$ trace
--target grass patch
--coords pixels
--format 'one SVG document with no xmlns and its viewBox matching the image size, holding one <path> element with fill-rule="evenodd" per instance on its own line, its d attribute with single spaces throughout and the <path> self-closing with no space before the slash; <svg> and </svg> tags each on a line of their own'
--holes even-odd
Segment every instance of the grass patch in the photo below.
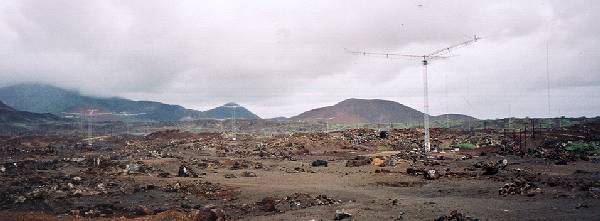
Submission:
<svg viewBox="0 0 600 221">
<path fill-rule="evenodd" d="M 574 141 L 567 144 L 565 148 L 565 150 L 570 152 L 579 154 L 588 153 L 599 155 L 600 155 L 600 143 L 598 142 L 575 141 Z"/>
<path fill-rule="evenodd" d="M 463 143 L 458 143 L 452 146 L 455 148 L 466 149 L 475 149 L 478 147 L 474 144 L 465 142 L 461 142 Z"/>
</svg>

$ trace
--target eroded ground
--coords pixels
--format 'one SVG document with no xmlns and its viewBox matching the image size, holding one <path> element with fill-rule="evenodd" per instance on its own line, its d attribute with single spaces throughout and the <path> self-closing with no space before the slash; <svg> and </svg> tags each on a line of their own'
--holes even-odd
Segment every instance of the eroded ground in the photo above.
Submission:
<svg viewBox="0 0 600 221">
<path fill-rule="evenodd" d="M 49 220 L 93 219 L 184 220 L 332 220 L 336 218 L 350 220 L 448 220 L 455 218 L 490 220 L 596 220 L 600 217 L 600 161 L 593 150 L 576 152 L 564 150 L 572 142 L 598 142 L 598 126 L 591 125 L 587 127 L 544 131 L 526 135 L 499 130 L 471 132 L 437 129 L 433 131 L 434 146 L 451 147 L 468 142 L 478 148 L 423 155 L 416 150 L 421 142 L 420 130 L 407 129 L 382 132 L 371 130 L 350 130 L 326 134 L 316 133 L 269 136 L 239 135 L 235 141 L 223 134 L 199 134 L 177 131 L 165 131 L 142 136 L 97 137 L 90 146 L 80 137 L 1 137 L 2 164 L 0 178 L 0 219 Z"/>
</svg>

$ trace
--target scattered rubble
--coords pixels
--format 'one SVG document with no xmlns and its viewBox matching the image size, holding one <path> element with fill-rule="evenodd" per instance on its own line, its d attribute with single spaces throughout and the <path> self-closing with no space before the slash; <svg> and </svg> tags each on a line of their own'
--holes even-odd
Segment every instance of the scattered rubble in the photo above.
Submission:
<svg viewBox="0 0 600 221">
<path fill-rule="evenodd" d="M 58 216 L 114 219 L 118 217 L 134 218 L 180 214 L 195 220 L 236 220 L 254 216 L 277 216 L 292 210 L 299 210 L 317 206 L 328 206 L 330 213 L 335 208 L 355 206 L 335 199 L 342 190 L 327 192 L 328 188 L 317 188 L 309 193 L 274 191 L 270 193 L 245 193 L 244 185 L 272 178 L 275 172 L 289 180 L 318 179 L 326 176 L 325 180 L 342 179 L 351 188 L 368 186 L 386 191 L 398 191 L 400 187 L 403 193 L 412 194 L 417 190 L 429 196 L 468 197 L 480 194 L 492 195 L 499 201 L 528 196 L 531 201 L 555 198 L 570 200 L 569 210 L 577 209 L 581 213 L 590 213 L 596 206 L 595 199 L 600 198 L 600 173 L 595 166 L 600 160 L 592 148 L 598 140 L 598 128 L 573 128 L 549 129 L 533 137 L 526 135 L 520 140 L 510 132 L 498 130 L 472 131 L 432 129 L 432 145 L 441 147 L 444 152 L 425 154 L 419 151 L 423 134 L 417 129 L 394 129 L 383 131 L 371 129 L 354 129 L 325 133 L 295 133 L 268 135 L 238 134 L 236 142 L 228 138 L 226 133 L 194 133 L 181 130 L 166 130 L 143 135 L 126 135 L 102 136 L 91 146 L 80 136 L 42 136 L 0 137 L 0 210 L 7 212 L 18 211 L 41 212 Z M 358 204 L 367 211 L 382 205 L 398 208 L 406 204 L 396 199 L 368 203 L 359 200 Z M 473 181 L 484 185 L 479 189 L 447 189 L 439 186 L 449 184 L 463 184 Z M 476 220 L 456 211 L 437 220 Z M 354 216 L 340 209 L 335 215 L 336 219 L 352 219 L 363 216 L 362 210 Z M 462 148 L 454 152 L 451 147 L 461 143 L 474 144 L 474 149 Z M 419 202 L 419 206 L 432 206 Z"/>
<path fill-rule="evenodd" d="M 515 179 L 514 182 L 508 183 L 507 183 L 502 187 L 499 190 L 499 195 L 503 196 L 512 195 L 521 195 L 534 196 L 537 194 L 541 193 L 541 188 L 536 187 L 535 185 L 522 179 Z"/>
</svg>

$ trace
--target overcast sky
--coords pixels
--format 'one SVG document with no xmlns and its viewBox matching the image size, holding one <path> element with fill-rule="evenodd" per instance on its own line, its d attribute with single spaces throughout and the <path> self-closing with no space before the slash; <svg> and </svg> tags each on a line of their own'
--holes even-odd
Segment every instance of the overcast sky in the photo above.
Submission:
<svg viewBox="0 0 600 221">
<path fill-rule="evenodd" d="M 232 101 L 242 104 L 262 117 L 292 116 L 313 108 L 331 105 L 348 98 L 375 98 L 391 100 L 422 110 L 423 79 L 421 61 L 358 56 L 347 53 L 343 49 L 410 54 L 422 54 L 471 38 L 475 34 L 484 38 L 479 42 L 452 52 L 452 58 L 432 62 L 429 68 L 431 114 L 462 113 L 481 118 L 496 118 L 510 116 L 600 116 L 600 1 L 521 1 L 397 1 L 351 1 L 347 0 L 305 1 L 246 1 L 191 1 L 21 0 L 0 2 L 0 87 L 22 82 L 41 82 L 79 90 L 86 94 L 101 96 L 118 96 L 138 100 L 154 100 L 200 110 L 204 110 Z M 549 82 L 546 73 L 546 44 L 549 49 Z M 550 86 L 550 110 L 548 106 L 548 82 Z"/>
</svg>

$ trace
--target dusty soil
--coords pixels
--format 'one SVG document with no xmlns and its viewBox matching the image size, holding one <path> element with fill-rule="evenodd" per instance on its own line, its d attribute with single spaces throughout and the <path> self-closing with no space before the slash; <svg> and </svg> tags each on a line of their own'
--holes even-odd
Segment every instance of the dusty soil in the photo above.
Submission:
<svg viewBox="0 0 600 221">
<path fill-rule="evenodd" d="M 296 220 L 333 220 L 338 210 L 351 214 L 350 220 L 435 220 L 455 210 L 463 216 L 485 220 L 598 220 L 600 216 L 600 161 L 593 155 L 583 159 L 572 157 L 565 163 L 558 163 L 560 159 L 543 157 L 532 150 L 530 155 L 514 152 L 515 140 L 498 131 L 464 135 L 459 132 L 434 131 L 440 139 L 436 142 L 449 144 L 458 140 L 481 140 L 489 145 L 473 150 L 450 151 L 425 155 L 414 152 L 411 143 L 419 143 L 419 131 L 398 130 L 385 137 L 377 133 L 354 131 L 314 134 L 257 137 L 249 135 L 240 137 L 235 141 L 218 134 L 196 134 L 173 131 L 138 137 L 132 136 L 103 138 L 92 146 L 78 144 L 75 138 L 46 137 L 2 138 L 2 172 L 0 176 L 0 220 Z M 313 165 L 316 160 L 324 160 L 328 165 Z M 536 144 L 535 139 L 530 138 L 530 145 Z M 547 139 L 539 134 L 537 139 Z"/>
</svg>

